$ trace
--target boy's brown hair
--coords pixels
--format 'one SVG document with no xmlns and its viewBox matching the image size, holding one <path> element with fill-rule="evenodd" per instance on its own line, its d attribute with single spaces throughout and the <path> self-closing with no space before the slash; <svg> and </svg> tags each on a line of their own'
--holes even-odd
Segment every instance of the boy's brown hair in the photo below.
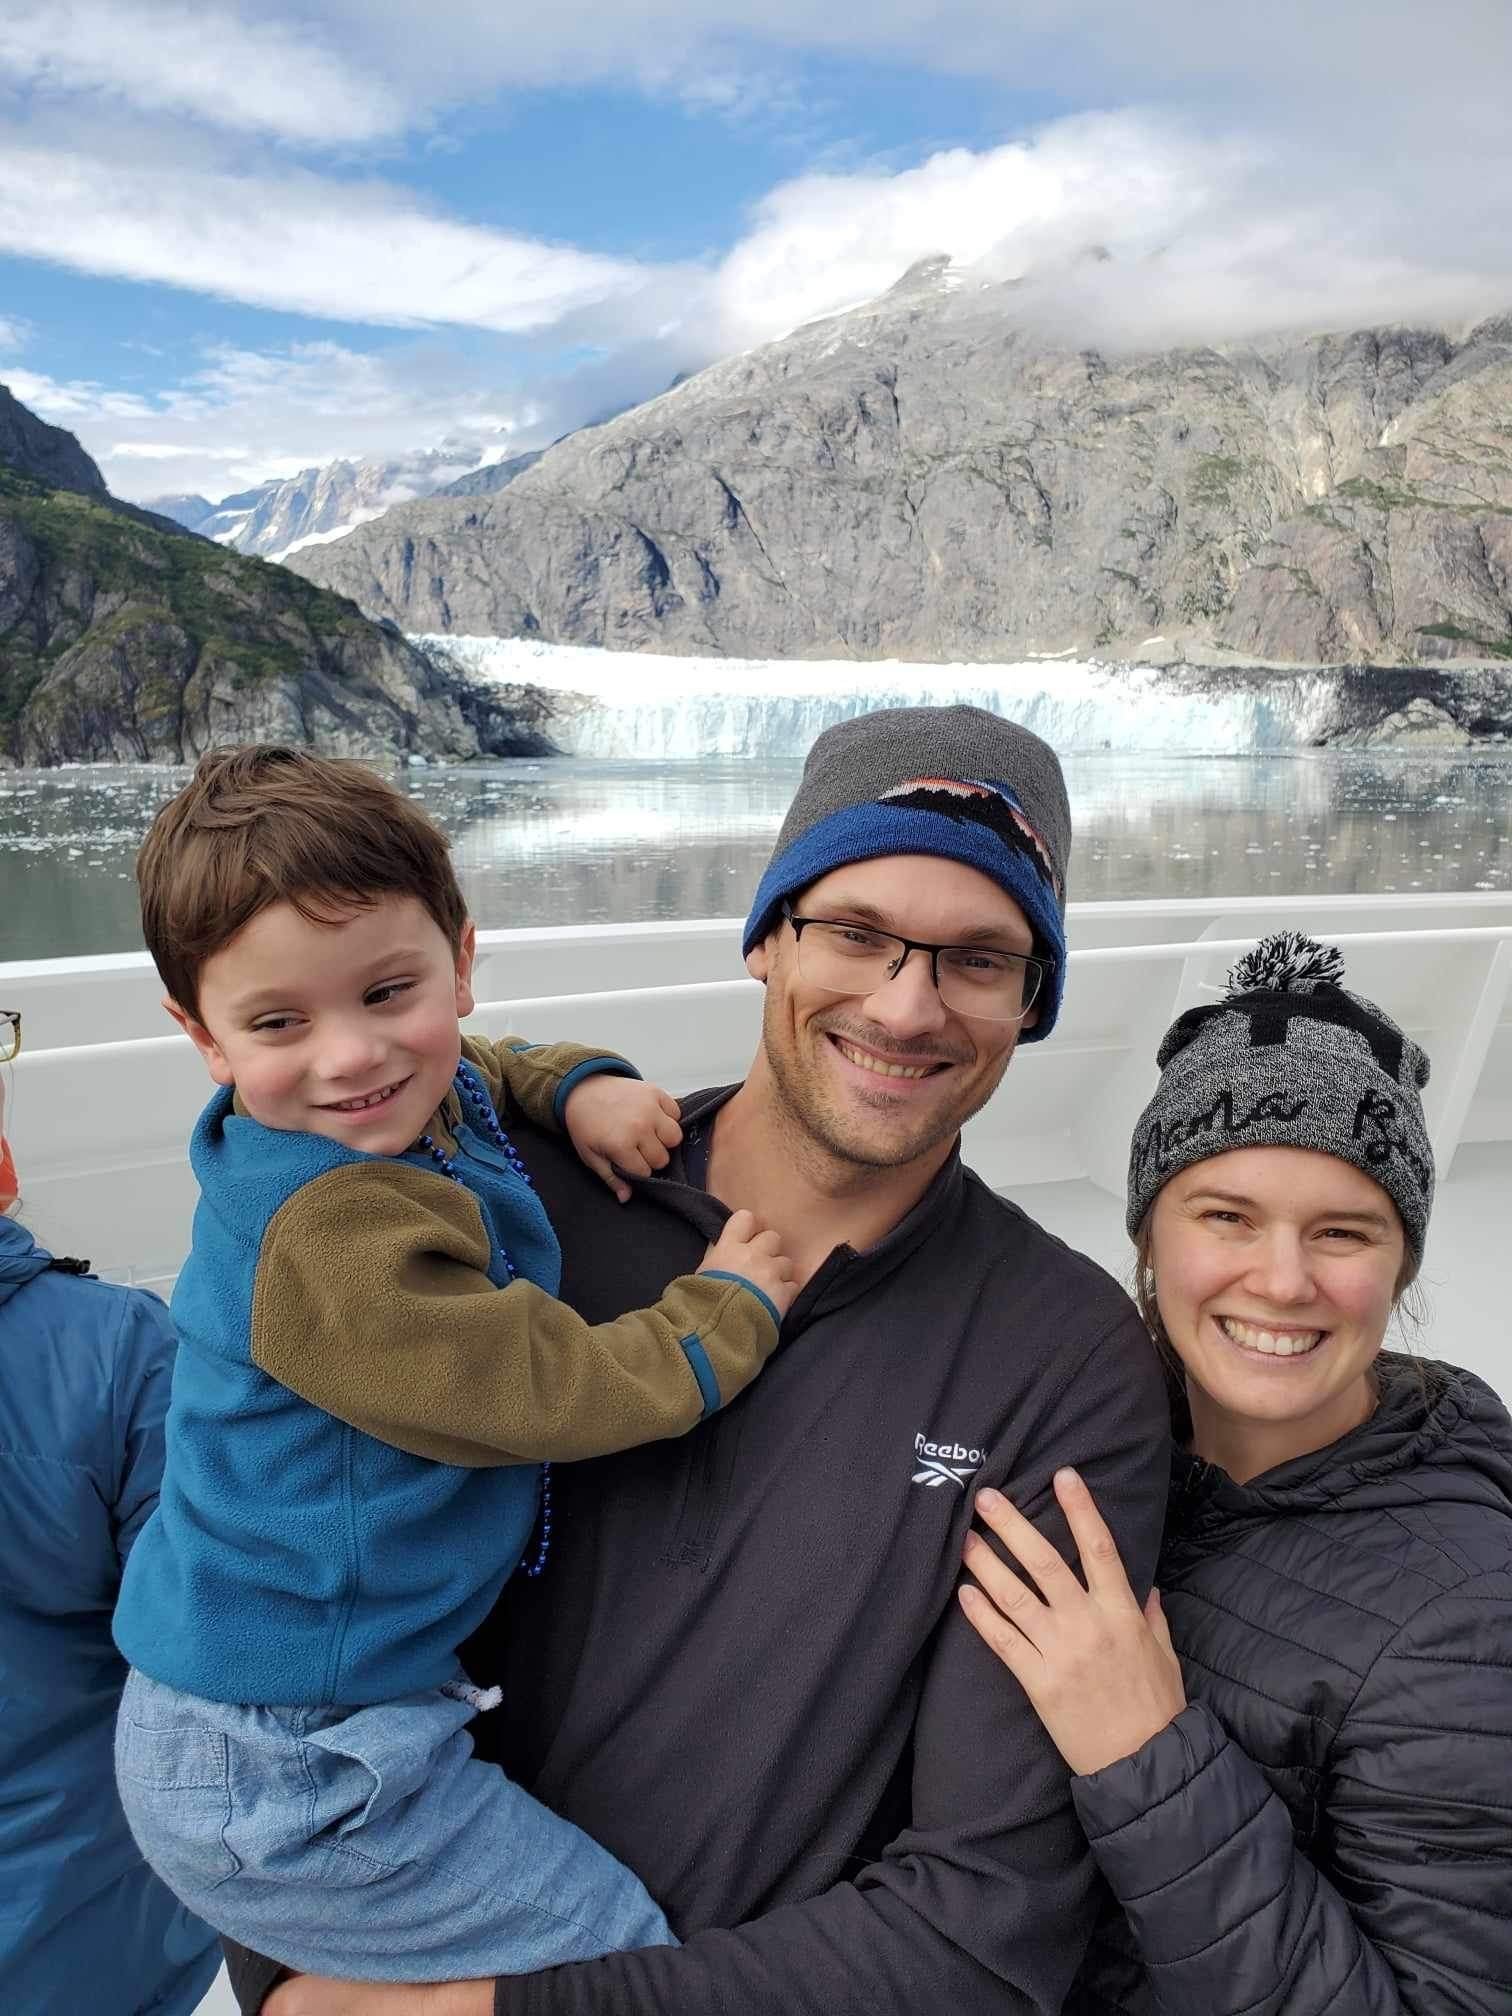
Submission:
<svg viewBox="0 0 1512 2016">
<path fill-rule="evenodd" d="M 373 771 L 353 760 L 324 758 L 294 746 L 258 745 L 210 752 L 201 758 L 191 781 L 157 813 L 137 857 L 136 871 L 145 941 L 169 996 L 196 1019 L 202 967 L 264 908 L 284 900 L 313 922 L 333 923 L 386 893 L 416 897 L 458 952 L 468 914 L 443 833 L 421 809 Z"/>
</svg>

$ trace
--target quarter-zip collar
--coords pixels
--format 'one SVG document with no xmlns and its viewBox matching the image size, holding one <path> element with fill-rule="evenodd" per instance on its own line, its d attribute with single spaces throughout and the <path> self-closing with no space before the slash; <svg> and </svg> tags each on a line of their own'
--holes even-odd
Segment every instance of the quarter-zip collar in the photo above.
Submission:
<svg viewBox="0 0 1512 2016">
<path fill-rule="evenodd" d="M 790 1309 L 782 1330 L 790 1337 L 817 1317 L 840 1310 L 890 1277 L 959 1209 L 965 1178 L 958 1144 L 916 1204 L 891 1231 L 861 1253 L 845 1244 L 836 1247 L 810 1278 Z M 740 1087 L 731 1085 L 693 1093 L 679 1102 L 685 1139 L 664 1171 L 634 1183 L 640 1195 L 692 1223 L 704 1237 L 715 1240 L 731 1212 L 715 1197 L 688 1182 L 685 1150 L 694 1136 L 712 1129 L 716 1115 Z"/>
</svg>

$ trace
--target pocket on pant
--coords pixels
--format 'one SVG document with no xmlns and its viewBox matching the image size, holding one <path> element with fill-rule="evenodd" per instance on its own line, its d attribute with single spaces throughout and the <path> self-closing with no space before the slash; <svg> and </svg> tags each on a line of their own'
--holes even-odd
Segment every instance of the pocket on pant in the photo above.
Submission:
<svg viewBox="0 0 1512 2016">
<path fill-rule="evenodd" d="M 317 1784 L 316 1808 L 322 1833 L 344 1837 L 375 1822 L 426 1784 L 442 1747 L 472 1718 L 469 1706 L 437 1695 L 359 1710 L 324 1728 L 306 1729 L 303 1741 L 319 1755 L 308 1759 Z"/>
<path fill-rule="evenodd" d="M 123 1716 L 117 1726 L 116 1765 L 118 1788 L 132 1830 L 148 1862 L 186 1901 L 237 1874 L 242 1865 L 224 1838 L 231 1812 L 227 1739 L 218 1732 L 187 1725 L 147 1726 Z"/>
</svg>

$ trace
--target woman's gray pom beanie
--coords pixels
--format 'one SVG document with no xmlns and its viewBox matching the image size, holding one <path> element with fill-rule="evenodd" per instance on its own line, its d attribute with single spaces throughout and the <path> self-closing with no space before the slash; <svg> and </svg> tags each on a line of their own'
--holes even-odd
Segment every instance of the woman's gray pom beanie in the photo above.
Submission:
<svg viewBox="0 0 1512 2016">
<path fill-rule="evenodd" d="M 1223 999 L 1188 1010 L 1168 1029 L 1157 1054 L 1160 1082 L 1135 1129 L 1129 1167 L 1126 1224 L 1133 1238 L 1162 1185 L 1181 1168 L 1236 1148 L 1286 1146 L 1325 1152 L 1352 1164 L 1379 1183 L 1397 1207 L 1413 1256 L 1421 1259 L 1433 1198 L 1434 1164 L 1420 1094 L 1429 1077 L 1429 1058 L 1378 1006 L 1344 989 L 1341 954 L 1295 931 L 1270 935 L 1233 967 Z"/>
</svg>

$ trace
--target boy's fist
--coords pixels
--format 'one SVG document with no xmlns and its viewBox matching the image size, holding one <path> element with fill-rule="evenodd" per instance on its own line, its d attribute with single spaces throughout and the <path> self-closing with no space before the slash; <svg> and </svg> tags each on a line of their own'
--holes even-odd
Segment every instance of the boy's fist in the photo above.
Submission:
<svg viewBox="0 0 1512 2016">
<path fill-rule="evenodd" d="M 772 1301 L 780 1317 L 785 1316 L 797 1293 L 794 1265 L 782 1250 L 780 1236 L 774 1229 L 761 1230 L 753 1213 L 739 1209 L 729 1217 L 717 1241 L 709 1246 L 698 1273 L 714 1271 L 735 1274 L 755 1285 Z"/>
<path fill-rule="evenodd" d="M 626 1176 L 646 1177 L 665 1167 L 682 1136 L 677 1103 L 666 1091 L 642 1081 L 599 1072 L 582 1081 L 569 1093 L 562 1112 L 566 1129 L 582 1162 L 603 1180 L 622 1204 L 632 1195 Z"/>
</svg>

